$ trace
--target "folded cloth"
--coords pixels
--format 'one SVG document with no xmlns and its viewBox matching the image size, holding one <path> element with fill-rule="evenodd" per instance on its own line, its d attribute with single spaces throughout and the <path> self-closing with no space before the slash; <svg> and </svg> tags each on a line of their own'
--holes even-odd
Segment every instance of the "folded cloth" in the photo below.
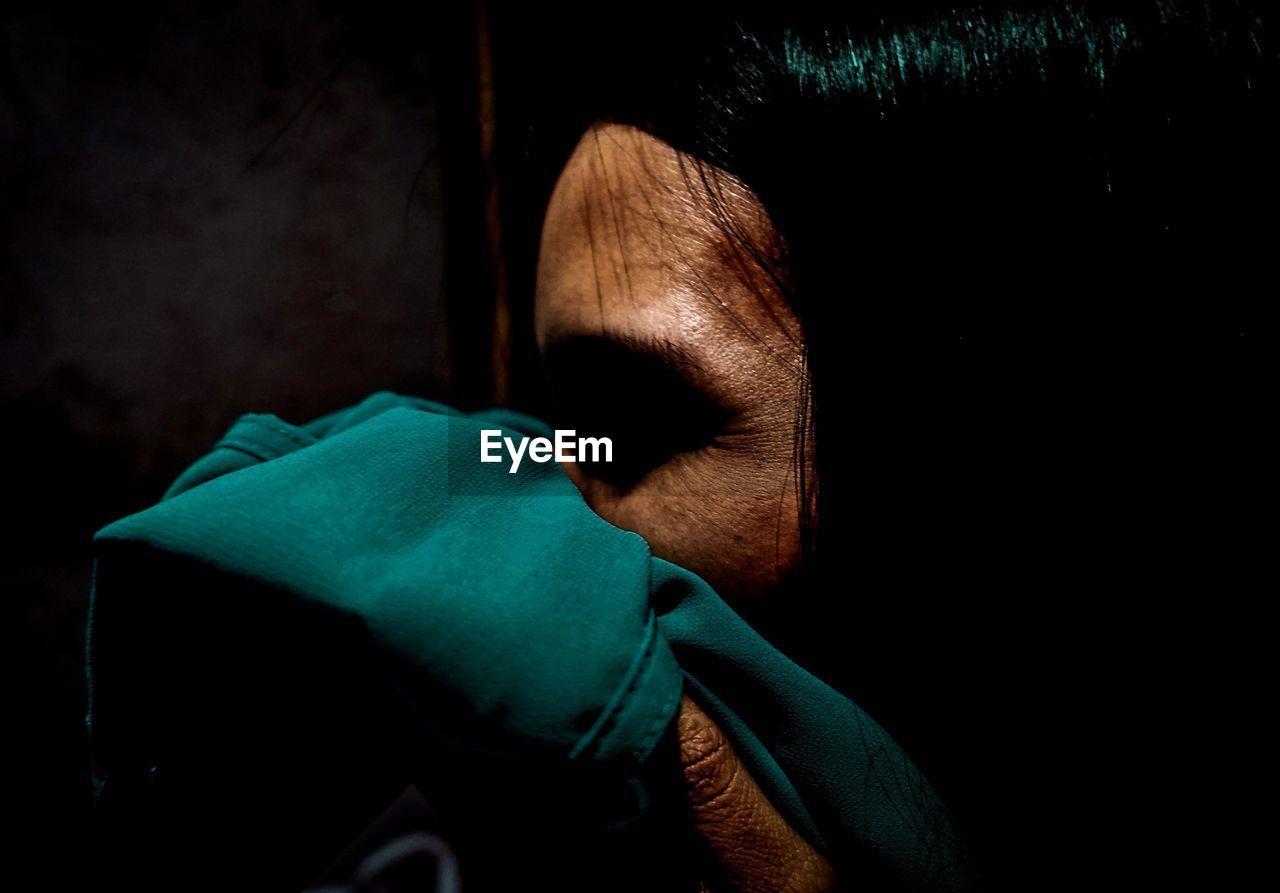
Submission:
<svg viewBox="0 0 1280 893">
<path fill-rule="evenodd" d="M 208 766 L 260 752 L 284 773 L 314 771 L 312 748 L 282 751 L 280 726 L 297 721 L 295 694 L 323 687 L 326 700 L 305 708 L 310 714 L 388 699 L 411 706 L 414 723 L 459 748 L 508 760 L 547 760 L 592 766 L 593 776 L 638 783 L 687 690 L 725 731 L 757 782 L 794 828 L 837 863 L 872 865 L 906 889 L 952 889 L 964 885 L 968 873 L 945 810 L 916 766 L 861 708 L 784 656 L 752 629 L 699 576 L 652 556 L 643 538 L 612 526 L 590 511 L 558 464 L 480 463 L 480 430 L 548 436 L 545 425 L 510 411 L 464 414 L 424 400 L 379 392 L 356 406 L 297 427 L 270 415 L 244 415 L 211 451 L 180 476 L 160 504 L 107 526 L 97 534 L 89 633 L 89 723 L 95 783 L 101 800 L 152 785 L 195 790 L 219 774 Z M 265 706 L 247 714 L 237 689 L 278 685 Z M 322 762 L 337 788 L 344 751 L 327 749 Z M 350 667 L 366 658 L 364 674 L 354 683 Z"/>
</svg>

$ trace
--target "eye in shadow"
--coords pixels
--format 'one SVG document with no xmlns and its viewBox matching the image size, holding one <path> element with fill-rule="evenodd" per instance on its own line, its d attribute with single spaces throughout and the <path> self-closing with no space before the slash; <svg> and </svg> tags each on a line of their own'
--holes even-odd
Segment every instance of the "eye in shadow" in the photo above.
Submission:
<svg viewBox="0 0 1280 893">
<path fill-rule="evenodd" d="M 578 336 L 547 346 L 544 359 L 556 401 L 555 427 L 575 429 L 580 436 L 609 437 L 614 445 L 614 462 L 582 464 L 583 472 L 616 486 L 631 486 L 676 456 L 708 446 L 722 430 L 730 415 L 701 382 L 707 376 L 691 357 L 669 342 L 650 343 L 626 337 Z"/>
</svg>

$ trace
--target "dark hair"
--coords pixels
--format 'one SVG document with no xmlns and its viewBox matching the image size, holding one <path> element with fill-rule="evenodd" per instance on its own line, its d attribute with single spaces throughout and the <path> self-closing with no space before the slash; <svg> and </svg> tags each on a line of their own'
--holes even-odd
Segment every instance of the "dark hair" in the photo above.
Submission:
<svg viewBox="0 0 1280 893">
<path fill-rule="evenodd" d="M 785 266 L 776 272 L 805 325 L 819 431 L 851 409 L 841 395 L 853 341 L 869 365 L 900 376 L 885 407 L 896 403 L 908 381 L 928 376 L 902 367 L 929 355 L 929 376 L 978 351 L 1040 351 L 1084 338 L 1097 343 L 1143 330 L 1217 326 L 1223 337 L 1236 337 L 1249 309 L 1232 301 L 1260 235 L 1251 218 L 1272 205 L 1261 181 L 1272 144 L 1264 135 L 1263 18 L 1246 3 L 1126 2 L 1006 2 L 962 8 L 930 2 L 834 4 L 743 18 L 648 8 L 644 21 L 591 14 L 509 29 L 534 51 L 503 84 L 529 90 L 514 100 L 529 119 L 522 173 L 511 236 L 528 252 L 552 181 L 570 146 L 591 121 L 635 123 L 707 164 L 740 177 L 761 197 L 786 244 Z M 824 495 L 807 530 L 830 529 L 844 501 L 819 435 L 817 450 Z M 531 288 L 530 258 L 515 264 L 517 293 Z M 1214 301 L 1178 294 L 1189 286 L 1213 290 Z M 746 245 L 761 260 L 773 252 Z M 1247 263 L 1220 263 L 1229 254 Z"/>
<path fill-rule="evenodd" d="M 974 745 L 957 746 L 957 726 L 971 719 L 962 695 L 970 644 L 948 638 L 962 608 L 947 587 L 966 580 L 1009 593 L 1053 567 L 1060 587 L 1099 573 L 1096 554 L 1069 551 L 1081 528 L 1111 531 L 1116 515 L 1101 498 L 1157 497 L 1164 460 L 1117 466 L 1118 457 L 1156 449 L 1164 428 L 1139 426 L 1203 388 L 1225 407 L 1249 376 L 1262 303 L 1254 284 L 1275 241 L 1275 108 L 1261 3 L 1156 1 L 919 3 L 785 4 L 752 16 L 646 7 L 644 20 L 599 10 L 528 21 L 512 10 L 498 17 L 499 122 L 507 126 L 506 238 L 514 308 L 528 306 L 541 212 L 564 159 L 588 124 L 603 120 L 635 124 L 688 153 L 703 170 L 721 169 L 743 180 L 762 199 L 786 248 L 776 276 L 804 324 L 813 402 L 798 412 L 798 433 L 812 412 L 820 492 L 808 504 L 808 574 L 786 602 L 787 616 L 753 615 L 790 651 L 854 694 L 931 770 L 974 756 Z M 859 654 L 847 653 L 845 602 L 851 576 L 859 580 L 858 621 L 887 631 Z M 867 681 L 886 661 L 899 673 L 891 690 Z M 923 619 L 918 593 L 942 592 Z M 744 245 L 744 250 L 767 259 L 773 246 Z M 905 647 L 926 661 L 903 661 Z"/>
</svg>

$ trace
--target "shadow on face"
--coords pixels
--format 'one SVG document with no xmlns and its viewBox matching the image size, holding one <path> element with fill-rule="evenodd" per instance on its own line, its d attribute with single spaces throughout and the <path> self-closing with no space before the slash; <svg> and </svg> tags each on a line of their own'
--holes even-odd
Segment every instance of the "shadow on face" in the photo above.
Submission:
<svg viewBox="0 0 1280 893">
<path fill-rule="evenodd" d="M 636 128 L 609 124 L 589 129 L 573 152 L 553 192 L 544 221 L 537 280 L 534 326 L 560 410 L 556 425 L 614 439 L 614 463 L 565 466 L 590 506 L 607 521 L 645 537 L 656 555 L 695 571 L 729 598 L 761 598 L 777 587 L 801 561 L 798 469 L 811 467 L 798 448 L 808 391 L 801 326 L 784 299 L 771 268 L 781 254 L 776 247 L 760 252 L 748 246 L 777 246 L 778 240 L 763 208 L 747 187 Z"/>
</svg>

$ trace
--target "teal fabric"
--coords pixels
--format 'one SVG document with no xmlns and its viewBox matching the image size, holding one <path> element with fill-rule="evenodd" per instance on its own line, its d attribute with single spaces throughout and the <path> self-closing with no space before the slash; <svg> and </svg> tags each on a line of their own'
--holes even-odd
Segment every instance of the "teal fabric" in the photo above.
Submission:
<svg viewBox="0 0 1280 893">
<path fill-rule="evenodd" d="M 139 661 L 152 673 L 182 674 L 181 659 L 152 645 L 176 631 L 148 628 L 147 614 L 134 614 L 128 624 L 108 622 L 144 589 L 165 592 L 161 623 L 183 625 L 184 653 L 235 655 L 237 642 L 200 643 L 200 623 L 180 620 L 187 582 L 162 578 L 178 566 L 238 581 L 357 623 L 375 651 L 393 657 L 397 686 L 423 707 L 422 720 L 463 748 L 518 755 L 533 754 L 592 764 L 625 778 L 646 762 L 670 727 L 685 686 L 724 729 L 762 787 L 795 828 L 840 863 L 871 858 L 910 889 L 949 889 L 964 884 L 965 868 L 945 811 L 921 774 L 887 734 L 856 705 L 788 659 L 752 630 L 696 575 L 652 556 L 641 537 L 613 527 L 591 512 L 557 464 L 523 463 L 518 474 L 478 461 L 481 428 L 546 434 L 538 421 L 505 410 L 466 415 L 430 401 L 381 392 L 350 408 L 297 427 L 270 415 L 244 415 L 215 447 L 181 476 L 159 504 L 99 531 L 89 634 L 90 725 L 99 784 L 128 761 L 129 687 L 140 686 Z"/>
</svg>

